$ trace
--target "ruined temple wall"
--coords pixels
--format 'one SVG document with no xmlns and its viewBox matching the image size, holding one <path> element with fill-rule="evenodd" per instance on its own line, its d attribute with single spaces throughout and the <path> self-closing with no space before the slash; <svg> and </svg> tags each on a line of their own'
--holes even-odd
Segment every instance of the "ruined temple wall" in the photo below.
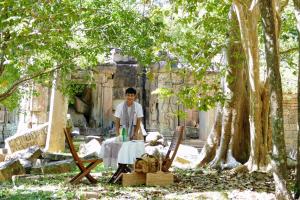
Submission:
<svg viewBox="0 0 300 200">
<path fill-rule="evenodd" d="M 291 94 L 287 93 L 283 95 L 283 106 L 284 124 L 285 140 L 287 152 L 289 152 L 297 149 L 297 137 L 298 133 L 297 126 L 298 121 L 297 112 L 297 94 Z"/>
<path fill-rule="evenodd" d="M 172 135 L 174 130 L 176 129 L 176 126 L 185 124 L 185 119 L 181 119 L 175 114 L 179 111 L 183 111 L 184 109 L 182 105 L 178 104 L 177 100 L 178 100 L 176 95 L 165 99 L 159 98 L 157 94 L 152 94 L 150 93 L 154 91 L 159 88 L 166 88 L 171 89 L 175 94 L 178 90 L 178 87 L 184 83 L 184 78 L 175 72 L 177 69 L 172 70 L 172 72 L 162 67 L 156 67 L 157 68 L 152 69 L 153 75 L 151 79 L 147 79 L 147 90 L 150 95 L 147 96 L 149 102 L 147 123 L 148 123 L 147 129 L 153 131 L 158 131 L 167 137 Z"/>
</svg>

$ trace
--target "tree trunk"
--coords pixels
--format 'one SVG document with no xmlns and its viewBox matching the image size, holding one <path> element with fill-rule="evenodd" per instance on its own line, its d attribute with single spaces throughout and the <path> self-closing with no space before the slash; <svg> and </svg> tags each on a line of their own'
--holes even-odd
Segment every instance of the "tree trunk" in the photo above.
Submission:
<svg viewBox="0 0 300 200">
<path fill-rule="evenodd" d="M 255 170 L 266 171 L 269 162 L 268 161 L 267 154 L 268 150 L 267 145 L 264 145 L 264 138 L 267 138 L 267 133 L 263 131 L 269 122 L 263 121 L 263 114 L 262 110 L 265 105 L 264 105 L 261 97 L 264 91 L 264 88 L 268 86 L 267 82 L 263 89 L 261 86 L 259 74 L 259 62 L 258 41 L 257 24 L 259 17 L 259 10 L 256 1 L 247 1 L 241 5 L 240 1 L 233 1 L 233 5 L 238 18 L 243 48 L 246 56 L 247 65 L 250 103 L 249 113 L 250 132 L 250 136 L 251 146 L 250 155 L 249 159 L 245 165 L 246 165 L 249 171 L 257 171 Z"/>
<path fill-rule="evenodd" d="M 234 147 L 238 147 L 233 145 L 235 141 L 235 143 L 239 143 L 244 140 L 246 132 L 242 131 L 241 126 L 243 119 L 240 108 L 248 106 L 243 103 L 243 99 L 246 95 L 243 96 L 243 92 L 245 91 L 245 78 L 244 73 L 245 66 L 244 57 L 242 48 L 240 36 L 239 27 L 235 13 L 231 9 L 230 15 L 231 27 L 227 51 L 228 69 L 225 78 L 224 89 L 225 95 L 230 99 L 223 108 L 222 125 L 221 132 L 220 145 L 217 150 L 216 155 L 214 159 L 210 164 L 213 168 L 232 168 L 240 164 L 233 155 Z"/>
<path fill-rule="evenodd" d="M 278 18 L 279 14 L 275 7 L 278 7 L 278 2 L 275 0 L 260 0 L 260 7 L 262 18 L 264 31 L 265 41 L 265 46 L 267 69 L 267 75 L 270 81 L 270 93 L 271 99 L 270 104 L 270 115 L 272 131 L 272 139 L 273 147 L 272 156 L 273 174 L 275 183 L 276 193 L 276 198 L 279 199 L 292 199 L 292 198 L 286 186 L 286 178 L 287 174 L 286 161 L 286 151 L 284 137 L 283 118 L 282 95 L 282 91 L 281 78 L 279 68 L 280 68 L 279 41 L 279 25 Z"/>
<path fill-rule="evenodd" d="M 297 162 L 296 177 L 296 181 L 294 189 L 295 189 L 295 199 L 298 199 L 300 195 L 300 127 L 299 129 L 300 125 L 300 50 L 299 51 L 298 70 L 298 134 L 297 153 Z M 298 47 L 300 48 L 300 1 L 298 0 L 294 0 L 295 11 L 295 15 L 297 20 L 298 38 Z"/>
<path fill-rule="evenodd" d="M 239 26 L 234 12 L 231 9 L 231 28 L 227 51 L 227 58 L 229 67 L 227 71 L 223 88 L 225 93 L 229 100 L 223 108 L 218 107 L 218 110 L 215 124 L 201 153 L 200 167 L 208 162 L 212 168 L 232 168 L 247 160 L 249 156 L 249 129 L 244 127 L 249 127 L 248 122 L 245 118 L 248 117 L 248 101 L 246 93 L 246 86 L 245 63 L 244 59 L 243 51 L 240 38 Z M 246 154 L 240 154 L 239 152 L 242 152 Z"/>
<path fill-rule="evenodd" d="M 208 152 L 205 146 L 201 154 L 201 159 L 200 164 L 203 165 L 211 160 L 212 155 L 216 155 L 210 165 L 216 168 L 232 168 L 238 165 L 237 161 L 241 163 L 245 163 L 245 167 L 250 171 L 267 171 L 270 163 L 268 156 L 268 152 L 270 149 L 271 132 L 269 126 L 269 119 L 268 115 L 270 106 L 269 101 L 269 83 L 267 79 L 264 85 L 260 84 L 259 69 L 259 57 L 257 25 L 259 17 L 259 8 L 257 2 L 248 0 L 242 3 L 239 1 L 233 1 L 233 10 L 236 15 L 236 19 L 237 27 L 235 32 L 231 29 L 232 37 L 235 37 L 235 40 L 230 40 L 230 44 L 228 50 L 228 61 L 229 69 L 227 75 L 226 94 L 230 97 L 228 103 L 223 109 L 223 115 L 219 117 L 222 121 L 220 133 L 216 134 L 216 128 L 212 131 L 207 143 L 214 140 L 211 138 L 220 138 L 213 143 L 213 147 Z M 228 77 L 235 76 L 234 82 L 230 82 Z M 232 66 L 245 66 L 245 67 L 235 68 Z M 241 55 L 238 59 L 234 57 L 238 54 Z M 220 123 L 218 120 L 215 127 Z M 214 137 L 219 134 L 221 137 Z M 232 23 L 232 28 L 235 26 Z M 239 46 L 233 46 L 239 44 Z"/>
</svg>

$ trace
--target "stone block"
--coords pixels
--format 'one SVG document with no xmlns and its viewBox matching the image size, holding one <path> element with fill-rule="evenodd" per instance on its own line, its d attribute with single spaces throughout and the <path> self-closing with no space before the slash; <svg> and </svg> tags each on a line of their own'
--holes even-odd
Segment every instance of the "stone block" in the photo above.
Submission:
<svg viewBox="0 0 300 200">
<path fill-rule="evenodd" d="M 83 101 L 78 97 L 75 96 L 75 108 L 78 113 L 84 114 L 88 114 L 89 110 L 89 106 Z"/>
<path fill-rule="evenodd" d="M 92 139 L 92 140 L 85 144 L 80 144 L 79 151 L 79 155 L 82 157 L 88 158 L 89 157 L 97 157 L 99 158 L 100 156 L 101 146 L 98 140 L 94 139 Z"/>
<path fill-rule="evenodd" d="M 72 159 L 68 160 L 52 162 L 47 163 L 42 166 L 38 167 L 36 166 L 31 168 L 31 174 L 55 174 L 71 172 L 72 168 L 75 167 L 75 162 L 74 164 L 73 159 L 71 160 Z"/>
<path fill-rule="evenodd" d="M 72 121 L 74 126 L 79 127 L 85 127 L 87 126 L 87 122 L 86 119 L 83 114 L 80 114 L 76 112 L 73 108 L 69 108 L 68 112 L 71 116 Z"/>
<path fill-rule="evenodd" d="M 63 160 L 72 159 L 72 157 L 71 153 L 54 153 L 46 152 L 42 154 L 42 157 L 45 159 L 52 161 L 59 161 Z"/>
<path fill-rule="evenodd" d="M 132 173 L 123 173 L 122 176 L 122 186 L 126 187 L 128 186 L 132 186 L 144 184 L 146 183 L 146 174 L 144 173 L 134 172 Z"/>
<path fill-rule="evenodd" d="M 160 172 L 152 173 L 147 173 L 146 176 L 146 185 L 149 186 L 165 186 L 170 185 L 174 183 L 174 177 L 172 173 L 168 173 L 162 172 L 158 171 Z"/>
<path fill-rule="evenodd" d="M 38 126 L 32 129 L 26 130 L 26 131 L 15 135 L 10 137 L 5 140 L 5 148 L 7 148 L 9 153 L 11 153 L 28 148 L 29 147 L 37 145 L 37 146 L 41 147 L 45 147 L 46 142 L 47 134 L 48 123 L 45 123 L 45 124 Z"/>
<path fill-rule="evenodd" d="M 35 124 L 42 124 L 48 121 L 48 113 L 46 112 L 32 111 L 31 114 L 32 117 L 31 118 L 32 123 Z"/>
<path fill-rule="evenodd" d="M 113 97 L 114 101 L 116 99 L 122 99 L 123 100 L 125 95 L 125 91 L 123 87 L 119 88 L 113 88 Z"/>
<path fill-rule="evenodd" d="M 114 75 L 114 87 L 118 88 L 135 87 L 136 85 L 136 78 L 137 74 L 136 71 L 136 67 L 129 65 L 118 65 L 116 71 Z M 132 78 L 127 78 L 130 77 Z"/>
<path fill-rule="evenodd" d="M 34 95 L 33 94 L 30 106 L 30 110 L 35 112 L 36 110 L 37 112 L 41 111 L 46 113 L 48 104 L 48 88 L 42 86 L 38 84 L 37 83 L 34 87 L 34 88 L 39 94 L 38 96 Z"/>
<path fill-rule="evenodd" d="M 25 170 L 23 166 L 21 164 L 19 160 L 9 160 L 11 161 L 7 161 L 0 163 L 0 181 L 3 181 L 10 180 L 13 175 L 16 175 L 25 174 Z"/>
<path fill-rule="evenodd" d="M 24 159 L 32 162 L 33 161 L 40 157 L 42 153 L 42 151 L 38 146 L 34 146 L 23 150 L 15 152 L 6 156 L 5 160 L 8 161 L 6 160 L 20 159 Z"/>
</svg>

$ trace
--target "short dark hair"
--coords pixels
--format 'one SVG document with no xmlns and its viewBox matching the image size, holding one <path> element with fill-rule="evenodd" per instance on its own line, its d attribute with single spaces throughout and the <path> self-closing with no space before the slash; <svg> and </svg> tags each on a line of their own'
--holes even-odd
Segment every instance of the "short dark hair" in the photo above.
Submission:
<svg viewBox="0 0 300 200">
<path fill-rule="evenodd" d="M 136 96 L 136 89 L 135 89 L 131 87 L 129 88 L 127 88 L 125 92 L 125 94 L 135 94 Z"/>
</svg>

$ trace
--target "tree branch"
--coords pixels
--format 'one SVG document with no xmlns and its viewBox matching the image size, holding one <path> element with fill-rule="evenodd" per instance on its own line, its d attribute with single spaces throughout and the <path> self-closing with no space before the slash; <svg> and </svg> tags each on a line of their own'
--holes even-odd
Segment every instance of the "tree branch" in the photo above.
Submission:
<svg viewBox="0 0 300 200">
<path fill-rule="evenodd" d="M 288 54 L 293 53 L 299 50 L 299 47 L 295 47 L 293 48 L 287 49 L 283 51 L 280 51 L 280 54 Z"/>
<path fill-rule="evenodd" d="M 281 14 L 287 5 L 288 5 L 289 1 L 290 0 L 282 0 L 284 1 L 280 1 L 280 12 Z"/>
<path fill-rule="evenodd" d="M 2 34 L 3 34 L 3 39 L 4 37 L 1 47 L 1 51 L 0 66 L 0 77 L 4 71 L 5 67 L 4 62 L 5 58 L 4 57 L 5 54 L 4 53 L 7 47 L 7 43 L 10 38 L 10 36 L 9 32 L 5 32 L 5 33 L 2 33 L 1 35 L 2 38 Z"/>
<path fill-rule="evenodd" d="M 56 70 L 60 69 L 63 66 L 58 66 L 58 67 L 48 70 L 36 73 L 34 75 L 30 76 L 26 76 L 22 78 L 17 81 L 12 85 L 4 92 L 0 94 L 0 102 L 2 101 L 11 95 L 17 90 L 18 86 L 27 81 L 31 80 L 35 78 L 43 75 L 46 74 L 53 72 Z"/>
</svg>

